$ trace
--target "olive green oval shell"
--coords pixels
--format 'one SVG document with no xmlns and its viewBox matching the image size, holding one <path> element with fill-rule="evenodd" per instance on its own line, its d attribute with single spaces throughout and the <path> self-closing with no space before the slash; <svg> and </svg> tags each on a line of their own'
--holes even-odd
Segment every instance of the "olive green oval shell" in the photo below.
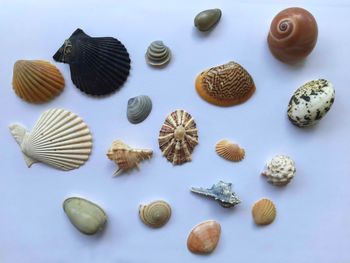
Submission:
<svg viewBox="0 0 350 263">
<path fill-rule="evenodd" d="M 201 31 L 208 31 L 214 27 L 219 21 L 221 17 L 222 13 L 220 9 L 208 9 L 210 10 L 205 10 L 196 15 L 194 22 L 195 26 Z"/>
<path fill-rule="evenodd" d="M 65 200 L 63 204 L 63 208 L 69 219 L 74 226 L 81 232 L 88 235 L 92 235 L 102 230 L 106 223 L 107 217 L 103 209 L 94 203 L 88 200 L 78 197 L 72 197 Z"/>
<path fill-rule="evenodd" d="M 139 215 L 142 222 L 149 226 L 154 228 L 158 228 L 163 226 L 167 223 L 170 218 L 171 214 L 171 208 L 169 204 L 164 201 L 159 200 L 157 201 L 151 202 L 150 204 L 146 205 L 140 205 L 139 211 Z"/>
</svg>

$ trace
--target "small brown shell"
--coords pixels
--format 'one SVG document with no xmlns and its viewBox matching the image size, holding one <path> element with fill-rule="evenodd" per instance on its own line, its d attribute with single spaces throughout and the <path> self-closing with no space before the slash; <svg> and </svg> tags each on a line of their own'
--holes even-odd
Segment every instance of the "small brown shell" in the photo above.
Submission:
<svg viewBox="0 0 350 263">
<path fill-rule="evenodd" d="M 163 226 L 167 223 L 171 216 L 171 208 L 169 204 L 164 201 L 159 200 L 157 201 L 151 202 L 150 204 L 146 205 L 140 205 L 139 210 L 139 215 L 142 222 L 149 226 L 154 228 L 158 228 Z"/>
<path fill-rule="evenodd" d="M 189 250 L 193 253 L 200 254 L 208 254 L 214 251 L 219 241 L 221 232 L 221 227 L 219 223 L 213 220 L 209 220 L 201 223 L 195 226 L 191 231 L 188 237 L 187 242 L 187 246 Z"/>
<path fill-rule="evenodd" d="M 119 140 L 115 140 L 110 148 L 107 153 L 107 157 L 111 160 L 112 160 L 117 164 L 119 168 L 115 173 L 115 175 L 118 175 L 123 172 L 126 171 L 130 170 L 134 168 L 138 168 L 138 164 L 143 160 L 151 158 L 153 154 L 153 150 L 141 149 L 134 149 L 129 146 L 123 142 Z"/>
<path fill-rule="evenodd" d="M 28 102 L 37 104 L 42 103 L 48 102 L 61 93 L 64 88 L 65 84 L 64 79 L 61 73 L 56 66 L 46 61 L 40 60 L 19 60 L 14 64 L 13 75 L 13 79 L 12 84 L 15 92 L 19 97 Z"/>
<path fill-rule="evenodd" d="M 316 45 L 318 34 L 318 27 L 315 19 L 312 14 L 304 9 L 295 7 L 285 9 L 278 13 L 271 22 L 270 30 L 268 36 L 268 45 L 273 55 L 280 60 L 287 63 L 296 63 L 309 55 Z"/>
<path fill-rule="evenodd" d="M 256 224 L 261 225 L 267 225 L 273 222 L 276 216 L 276 209 L 274 203 L 270 200 L 265 198 L 260 200 L 255 203 L 252 209 L 252 215 L 254 220 Z"/>
<path fill-rule="evenodd" d="M 241 149 L 238 144 L 235 144 L 231 142 L 228 140 L 220 140 L 216 145 L 216 150 L 217 154 L 223 158 L 231 161 L 235 161 L 235 162 L 243 160 L 245 156 L 245 151 L 242 147 Z"/>
<path fill-rule="evenodd" d="M 229 62 L 229 63 L 211 68 L 200 73 L 197 77 L 195 82 L 195 86 L 198 93 L 202 98 L 210 103 L 220 106 L 230 106 L 242 103 L 248 100 L 252 96 L 255 91 L 255 85 L 251 76 L 242 66 L 234 62 Z"/>
<path fill-rule="evenodd" d="M 190 114 L 183 110 L 176 110 L 168 115 L 165 121 L 160 130 L 158 139 L 159 147 L 163 154 L 167 159 L 175 165 L 179 165 L 192 160 L 191 155 L 195 147 L 198 143 L 198 131 L 196 127 L 196 124 L 193 118 Z"/>
</svg>

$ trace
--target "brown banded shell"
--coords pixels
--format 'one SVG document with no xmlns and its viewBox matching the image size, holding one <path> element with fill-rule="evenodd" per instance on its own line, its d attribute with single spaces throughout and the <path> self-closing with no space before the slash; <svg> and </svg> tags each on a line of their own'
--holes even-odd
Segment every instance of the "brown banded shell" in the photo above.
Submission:
<svg viewBox="0 0 350 263">
<path fill-rule="evenodd" d="M 163 226 L 167 223 L 171 216 L 171 208 L 169 204 L 164 201 L 158 200 L 160 201 L 154 201 L 147 205 L 140 205 L 139 211 L 139 215 L 142 222 L 151 227 L 155 228 L 159 228 Z"/>
<path fill-rule="evenodd" d="M 221 227 L 219 223 L 213 220 L 209 220 L 201 223 L 195 226 L 191 231 L 188 237 L 187 242 L 187 246 L 189 250 L 193 253 L 200 254 L 208 254 L 214 251 L 219 241 L 221 232 Z"/>
<path fill-rule="evenodd" d="M 200 73 L 197 77 L 195 83 L 196 90 L 201 97 L 208 102 L 220 106 L 230 106 L 242 103 L 248 100 L 252 96 L 255 91 L 255 85 L 251 76 L 242 66 L 234 62 L 230 62 L 226 64 L 211 68 Z"/>
<path fill-rule="evenodd" d="M 254 220 L 257 225 L 267 225 L 273 222 L 276 216 L 276 209 L 274 203 L 270 200 L 265 198 L 260 200 L 255 203 L 252 209 L 252 215 Z"/>
<path fill-rule="evenodd" d="M 151 158 L 153 154 L 153 150 L 143 149 L 136 149 L 132 148 L 123 142 L 119 140 L 115 140 L 110 148 L 107 153 L 107 157 L 111 160 L 112 160 L 117 164 L 119 168 L 115 173 L 115 175 L 118 175 L 123 172 L 126 171 L 130 170 L 134 168 L 138 168 L 138 164 L 143 160 Z"/>
<path fill-rule="evenodd" d="M 167 159 L 175 165 L 179 165 L 192 160 L 191 155 L 195 147 L 198 143 L 198 131 L 196 127 L 196 124 L 193 118 L 190 114 L 183 110 L 176 110 L 170 114 L 169 114 L 161 128 L 158 139 L 159 147 L 163 154 Z"/>
<path fill-rule="evenodd" d="M 296 63 L 309 55 L 316 45 L 318 34 L 318 27 L 315 19 L 312 14 L 304 9 L 295 7 L 283 10 L 276 15 L 272 21 L 268 37 L 268 45 L 273 55 L 278 59 L 284 62 L 291 63 Z"/>
<path fill-rule="evenodd" d="M 55 97 L 59 95 L 63 91 L 65 84 L 64 79 L 61 73 L 56 66 L 47 61 L 39 60 L 19 60 L 14 64 L 12 85 L 15 92 L 19 97 L 28 102 L 38 104 L 47 102 L 51 100 Z"/>
<path fill-rule="evenodd" d="M 235 144 L 231 142 L 228 140 L 220 140 L 216 145 L 216 151 L 218 155 L 225 159 L 232 161 L 240 161 L 244 159 L 245 155 L 245 151 L 242 147 L 241 149 L 238 144 Z"/>
</svg>

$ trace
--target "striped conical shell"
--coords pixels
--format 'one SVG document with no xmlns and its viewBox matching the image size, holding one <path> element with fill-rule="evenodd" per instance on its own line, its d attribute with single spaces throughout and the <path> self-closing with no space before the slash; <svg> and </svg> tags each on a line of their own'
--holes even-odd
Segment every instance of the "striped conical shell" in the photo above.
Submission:
<svg viewBox="0 0 350 263">
<path fill-rule="evenodd" d="M 26 131 L 23 127 L 17 124 L 10 125 L 10 130 L 13 136 L 19 145 L 23 153 L 26 162 L 29 168 L 34 163 L 41 162 L 62 170 L 70 170 L 78 168 L 85 163 L 88 159 L 92 149 L 92 137 L 89 129 L 80 117 L 69 111 L 62 109 L 50 109 L 42 114 L 34 127 L 30 133 Z"/>
<path fill-rule="evenodd" d="M 245 156 L 245 150 L 241 148 L 240 148 L 238 144 L 235 144 L 227 140 L 220 140 L 216 145 L 216 151 L 218 155 L 225 159 L 232 161 L 241 161 Z"/>
<path fill-rule="evenodd" d="M 273 222 L 276 216 L 276 209 L 274 203 L 270 200 L 265 198 L 260 200 L 255 203 L 252 209 L 252 215 L 254 220 L 256 224 L 261 225 L 267 225 Z"/>
<path fill-rule="evenodd" d="M 49 101 L 61 93 L 64 88 L 65 84 L 64 79 L 61 73 L 56 66 L 47 61 L 39 60 L 19 60 L 14 64 L 13 75 L 13 79 L 12 83 L 14 91 L 19 97 L 28 102 L 33 103 L 44 103 Z"/>
</svg>

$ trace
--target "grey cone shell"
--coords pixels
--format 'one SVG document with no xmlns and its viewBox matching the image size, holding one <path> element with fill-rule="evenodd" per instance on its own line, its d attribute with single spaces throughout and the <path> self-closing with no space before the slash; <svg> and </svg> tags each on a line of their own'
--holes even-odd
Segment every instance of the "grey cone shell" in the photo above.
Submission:
<svg viewBox="0 0 350 263">
<path fill-rule="evenodd" d="M 141 122 L 145 120 L 149 115 L 152 109 L 152 103 L 151 98 L 145 95 L 141 95 L 129 99 L 128 101 L 127 110 L 127 117 L 129 121 L 130 122 L 134 124 L 140 123 Z"/>
<path fill-rule="evenodd" d="M 170 61 L 171 57 L 171 52 L 169 48 L 161 41 L 154 41 L 149 46 L 145 55 L 146 61 L 149 65 L 159 67 L 165 66 Z"/>
</svg>

